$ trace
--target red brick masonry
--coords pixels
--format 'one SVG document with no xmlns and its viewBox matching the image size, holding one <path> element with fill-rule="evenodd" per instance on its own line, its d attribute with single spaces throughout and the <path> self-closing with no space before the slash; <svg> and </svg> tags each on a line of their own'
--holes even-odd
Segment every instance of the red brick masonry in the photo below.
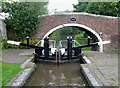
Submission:
<svg viewBox="0 0 120 88">
<path fill-rule="evenodd" d="M 37 33 L 33 36 L 37 38 L 42 38 L 47 32 L 56 27 L 63 24 L 74 23 L 81 24 L 86 26 L 94 30 L 99 34 L 101 32 L 104 34 L 101 36 L 102 40 L 110 40 L 111 42 L 110 44 L 104 45 L 104 51 L 118 51 L 118 17 L 105 16 L 92 14 L 84 13 L 62 13 L 64 14 L 59 14 L 49 15 L 41 16 L 40 20 L 41 24 L 40 22 L 40 26 L 37 31 Z M 69 20 L 73 17 L 77 18 L 76 19 L 76 20 L 77 21 L 73 22 Z"/>
</svg>

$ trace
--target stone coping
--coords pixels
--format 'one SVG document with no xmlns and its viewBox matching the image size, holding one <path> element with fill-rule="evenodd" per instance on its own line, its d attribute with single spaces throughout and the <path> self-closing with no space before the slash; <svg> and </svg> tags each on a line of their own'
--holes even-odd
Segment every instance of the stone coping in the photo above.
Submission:
<svg viewBox="0 0 120 88">
<path fill-rule="evenodd" d="M 31 62 L 34 57 L 30 57 L 30 58 L 26 60 L 26 61 L 22 63 L 20 67 L 23 68 L 25 68 L 27 65 L 28 64 Z"/>
<path fill-rule="evenodd" d="M 90 86 L 94 88 L 95 87 L 99 87 L 103 86 L 102 82 L 98 79 L 89 67 L 88 63 L 89 64 L 91 64 L 91 61 L 85 56 L 83 56 L 83 60 L 82 61 L 86 64 L 80 64 L 80 68 L 83 74 L 87 81 L 89 85 Z"/>
<path fill-rule="evenodd" d="M 84 12 L 71 12 L 67 13 L 62 13 L 50 14 L 44 15 L 40 15 L 40 17 L 49 16 L 62 15 L 84 15 L 89 16 L 100 17 L 112 19 L 118 19 L 119 17 L 112 16 L 100 15 L 93 14 Z"/>
<path fill-rule="evenodd" d="M 31 74 L 34 70 L 35 66 L 35 63 L 32 62 L 33 58 L 34 57 L 31 57 L 24 62 L 23 63 L 22 65 L 21 63 L 21 68 L 25 68 L 25 70 L 20 71 L 10 82 L 5 85 L 6 88 L 8 86 L 13 87 L 17 87 L 15 86 L 19 87 L 24 86 L 25 83 Z M 84 76 L 88 82 L 89 86 L 96 87 L 96 86 L 99 87 L 97 86 L 101 87 L 104 86 L 102 83 L 97 77 L 92 70 L 93 69 L 89 69 L 91 68 L 89 67 L 92 62 L 90 61 L 88 57 L 84 56 L 83 57 L 83 62 L 87 64 L 80 64 L 81 71 L 82 71 Z"/>
<path fill-rule="evenodd" d="M 7 83 L 4 87 L 15 87 L 20 88 L 18 87 L 22 88 L 20 87 L 24 86 L 25 83 L 33 71 L 34 71 L 35 67 L 35 63 L 32 62 L 33 58 L 34 57 L 30 57 L 30 58 L 26 60 L 26 61 L 22 63 L 20 67 L 25 69 L 26 70 L 21 70 L 14 78 Z"/>
</svg>

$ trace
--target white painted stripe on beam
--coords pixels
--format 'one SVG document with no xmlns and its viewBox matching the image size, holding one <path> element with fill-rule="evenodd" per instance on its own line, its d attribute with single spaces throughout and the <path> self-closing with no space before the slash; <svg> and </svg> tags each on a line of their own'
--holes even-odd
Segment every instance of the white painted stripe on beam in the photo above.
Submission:
<svg viewBox="0 0 120 88">
<path fill-rule="evenodd" d="M 109 44 L 111 42 L 109 41 L 101 41 L 103 42 L 98 42 L 97 41 L 98 45 L 103 44 Z"/>
<path fill-rule="evenodd" d="M 10 44 L 20 45 L 21 42 L 9 41 L 6 42 Z"/>
</svg>

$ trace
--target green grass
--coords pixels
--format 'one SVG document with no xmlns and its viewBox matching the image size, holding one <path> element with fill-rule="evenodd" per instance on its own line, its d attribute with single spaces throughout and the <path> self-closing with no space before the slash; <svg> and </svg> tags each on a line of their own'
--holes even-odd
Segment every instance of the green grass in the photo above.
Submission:
<svg viewBox="0 0 120 88">
<path fill-rule="evenodd" d="M 3 86 L 8 82 L 21 70 L 23 69 L 21 68 L 20 67 L 21 63 L 0 63 L 0 68 L 2 68 L 2 70 L 0 73 L 1 76 L 1 73 L 2 73 L 2 77 L 0 76 L 0 79 L 3 79 L 1 80 L 0 81 L 3 81 L 1 83 L 3 84 L 1 85 L 0 86 L 0 87 Z"/>
<path fill-rule="evenodd" d="M 81 51 L 87 50 L 91 50 L 91 47 L 86 47 L 81 49 L 83 50 Z"/>
<path fill-rule="evenodd" d="M 82 44 L 82 40 L 77 40 L 78 44 L 79 43 L 78 45 L 76 42 L 76 46 L 79 46 L 80 43 L 80 45 L 88 44 L 86 43 L 88 42 L 87 39 L 84 39 L 83 42 L 83 44 Z M 86 47 L 81 49 L 83 50 L 81 51 L 86 50 L 91 50 L 91 47 Z"/>
<path fill-rule="evenodd" d="M 88 43 L 88 39 L 85 39 L 81 40 L 77 40 L 77 42 L 80 43 L 75 45 L 78 46 L 80 45 L 78 44 L 83 45 Z M 80 34 L 77 34 L 75 37 L 79 39 L 80 38 L 88 38 L 84 36 L 84 32 Z M 91 50 L 91 47 L 86 47 L 81 49 L 83 50 L 81 51 L 87 50 Z M 87 36 L 88 36 L 88 35 L 87 34 Z"/>
</svg>

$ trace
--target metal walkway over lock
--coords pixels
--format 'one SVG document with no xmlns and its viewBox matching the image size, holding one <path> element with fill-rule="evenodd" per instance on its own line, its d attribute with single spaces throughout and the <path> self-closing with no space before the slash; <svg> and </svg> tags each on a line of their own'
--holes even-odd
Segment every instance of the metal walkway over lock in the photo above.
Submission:
<svg viewBox="0 0 120 88">
<path fill-rule="evenodd" d="M 58 64 L 63 62 L 64 61 L 68 61 L 77 59 L 81 58 L 82 55 L 81 50 L 81 49 L 85 47 L 89 47 L 101 44 L 101 43 L 101 42 L 90 43 L 90 37 L 88 36 L 87 40 L 87 44 L 76 46 L 75 47 L 75 43 L 73 48 L 72 46 L 72 41 L 75 41 L 71 38 L 73 37 L 67 37 L 67 48 L 62 48 L 57 50 L 57 48 L 51 48 L 49 46 L 49 39 L 48 37 L 44 38 L 44 46 L 37 46 L 37 44 L 35 45 L 29 44 L 29 37 L 27 37 L 27 43 L 28 44 L 19 42 L 11 41 L 7 41 L 7 43 L 19 45 L 25 46 L 33 48 L 35 48 L 35 52 L 34 61 L 37 62 L 38 60 L 53 61 L 57 63 Z M 111 42 L 108 41 L 103 41 L 105 42 L 102 42 L 102 44 L 106 44 Z M 54 47 L 55 47 L 55 43 L 54 42 Z M 51 55 L 50 53 L 51 51 Z"/>
</svg>

